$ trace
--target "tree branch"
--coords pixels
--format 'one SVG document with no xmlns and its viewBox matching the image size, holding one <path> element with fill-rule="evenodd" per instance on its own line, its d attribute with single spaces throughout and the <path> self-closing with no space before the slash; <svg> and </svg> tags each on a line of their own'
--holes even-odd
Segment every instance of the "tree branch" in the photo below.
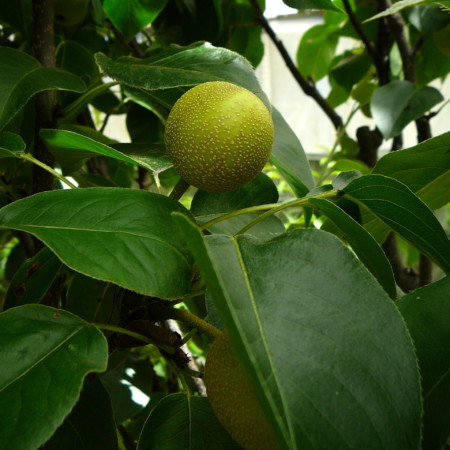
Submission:
<svg viewBox="0 0 450 450">
<path fill-rule="evenodd" d="M 402 16 L 398 13 L 395 13 L 390 15 L 386 18 L 388 25 L 396 43 L 402 60 L 403 69 L 405 80 L 415 83 L 414 60 L 414 53 L 411 48 L 404 32 L 405 26 Z M 391 0 L 377 0 L 382 10 L 386 10 L 392 6 Z"/>
<path fill-rule="evenodd" d="M 305 94 L 313 98 L 321 108 L 333 124 L 336 129 L 343 127 L 343 120 L 322 96 L 316 87 L 314 83 L 305 79 L 298 70 L 296 66 L 293 62 L 282 42 L 278 38 L 264 16 L 257 0 L 249 0 L 254 10 L 257 20 L 261 25 L 277 48 L 285 63 L 293 76 Z"/>
<path fill-rule="evenodd" d="M 343 0 L 343 3 L 345 10 L 354 29 L 359 36 L 363 42 L 365 46 L 367 52 L 374 62 L 375 66 L 377 66 L 376 55 L 375 48 L 373 44 L 369 39 L 361 25 L 357 19 L 354 13 L 348 0 Z"/>
<path fill-rule="evenodd" d="M 35 58 L 45 67 L 55 67 L 56 63 L 54 40 L 54 30 L 53 23 L 54 15 L 53 0 L 33 0 L 33 50 Z M 53 155 L 49 152 L 39 136 L 39 130 L 46 127 L 53 128 L 53 109 L 55 97 L 55 90 L 38 93 L 35 97 L 35 104 L 36 128 L 34 143 L 34 157 L 52 168 L 55 165 Z M 35 193 L 53 189 L 53 176 L 39 167 L 34 165 L 33 170 L 33 192 Z"/>
<path fill-rule="evenodd" d="M 413 271 L 404 267 L 403 262 L 400 256 L 396 237 L 394 233 L 390 233 L 386 240 L 383 244 L 382 247 L 393 269 L 395 280 L 399 287 L 406 293 L 410 292 L 418 287 L 418 275 Z"/>
</svg>

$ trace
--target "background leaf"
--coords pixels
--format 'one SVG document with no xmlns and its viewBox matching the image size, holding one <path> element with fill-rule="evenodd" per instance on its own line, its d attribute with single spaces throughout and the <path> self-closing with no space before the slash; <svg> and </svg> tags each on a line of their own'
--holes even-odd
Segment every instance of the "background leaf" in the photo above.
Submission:
<svg viewBox="0 0 450 450">
<path fill-rule="evenodd" d="M 97 377 L 85 377 L 79 400 L 72 411 L 49 441 L 43 446 L 43 450 L 81 449 L 86 450 L 97 450 L 103 448 L 110 450 L 118 450 L 117 433 L 114 421 L 110 398 L 107 392 Z"/>
<path fill-rule="evenodd" d="M 165 298 L 175 298 L 190 291 L 191 267 L 191 258 L 172 221 L 170 214 L 175 211 L 188 214 L 181 204 L 165 196 L 137 190 L 109 188 L 86 188 L 88 189 L 48 191 L 15 202 L 0 210 L 0 227 L 16 229 L 29 232 L 45 242 L 66 265 L 83 274 L 106 281 L 110 281 L 123 287 L 147 295 Z"/>
<path fill-rule="evenodd" d="M 10 48 L 0 47 L 0 89 L 2 92 L 0 99 L 0 130 L 14 117 L 33 95 L 39 92 L 50 89 L 60 89 L 78 92 L 83 92 L 86 87 L 82 79 L 71 73 L 55 68 L 45 68 L 40 65 L 37 60 L 23 52 Z"/>
<path fill-rule="evenodd" d="M 393 179 L 380 175 L 367 175 L 356 179 L 342 190 L 345 197 L 362 205 L 421 252 L 426 255 L 446 272 L 450 272 L 450 241 L 442 227 L 430 209 L 403 184 Z"/>
<path fill-rule="evenodd" d="M 302 197 L 306 195 L 308 191 L 314 187 L 314 182 L 310 166 L 308 160 L 301 144 L 297 137 L 278 110 L 272 107 L 272 116 L 275 128 L 274 142 L 271 155 L 270 160 L 278 169 L 298 197 Z"/>
<path fill-rule="evenodd" d="M 405 8 L 428 3 L 431 3 L 432 0 L 400 0 L 390 7 L 383 11 L 373 16 L 366 21 L 378 19 L 390 15 L 397 13 Z"/>
<path fill-rule="evenodd" d="M 18 135 L 14 133 L 8 132 L 2 132 L 0 135 L 0 158 L 20 157 L 20 154 L 24 152 L 26 146 L 22 138 Z"/>
<path fill-rule="evenodd" d="M 316 82 L 328 74 L 329 67 L 334 55 L 338 40 L 338 36 L 332 33 L 339 28 L 325 25 L 317 25 L 308 29 L 303 35 L 300 42 L 297 53 L 297 65 L 302 75 L 307 78 L 311 78 Z"/>
<path fill-rule="evenodd" d="M 332 235 L 312 229 L 299 229 L 272 240 L 263 242 L 247 236 L 229 237 L 214 235 L 205 238 L 185 219 L 177 214 L 177 220 L 183 230 L 237 353 L 248 373 L 281 446 L 304 448 L 418 448 L 420 439 L 421 403 L 418 371 L 411 340 L 395 306 L 376 281 L 346 248 Z"/>
<path fill-rule="evenodd" d="M 164 450 L 195 449 L 239 450 L 240 448 L 222 427 L 211 408 L 207 397 L 189 396 L 181 393 L 166 396 L 158 403 L 149 416 L 141 433 L 137 450 L 146 450 L 156 448 L 164 443 Z"/>
<path fill-rule="evenodd" d="M 99 330 L 66 311 L 38 305 L 27 305 L 10 309 L 0 315 L 0 395 L 0 442 L 7 443 L 9 449 L 13 450 L 36 449 L 49 439 L 77 401 L 84 376 L 92 371 L 100 372 L 105 370 L 108 355 L 106 339 Z"/>
<path fill-rule="evenodd" d="M 423 115 L 438 103 L 444 99 L 441 94 L 436 88 L 426 87 L 418 89 L 411 83 L 407 81 L 392 81 L 376 90 L 372 97 L 370 108 L 373 119 L 386 140 L 387 139 L 399 135 L 407 124 Z"/>
<path fill-rule="evenodd" d="M 330 0 L 283 0 L 285 4 L 293 8 L 301 10 L 323 10 L 336 11 L 341 12 L 342 8 L 338 2 Z"/>
<path fill-rule="evenodd" d="M 156 18 L 167 2 L 167 0 L 103 0 L 103 10 L 114 25 L 123 35 L 128 42 L 132 37 L 147 25 L 151 23 Z"/>
<path fill-rule="evenodd" d="M 444 448 L 450 433 L 450 405 L 448 401 L 450 394 L 450 305 L 449 301 L 450 283 L 450 277 L 446 277 L 432 284 L 414 291 L 404 296 L 396 303 L 405 320 L 414 342 L 421 372 L 424 403 L 423 449 L 428 450 Z"/>
<path fill-rule="evenodd" d="M 60 261 L 49 248 L 45 247 L 31 258 L 27 259 L 18 269 L 15 273 L 8 287 L 5 297 L 4 308 L 5 310 L 9 308 L 30 303 L 39 303 L 45 295 L 52 284 L 63 265 Z"/>
<path fill-rule="evenodd" d="M 107 324 L 110 323 L 117 323 L 119 309 L 120 305 L 116 298 L 116 294 L 119 289 L 117 286 L 76 273 L 73 277 L 68 288 L 66 296 L 66 309 L 87 321 Z"/>
</svg>

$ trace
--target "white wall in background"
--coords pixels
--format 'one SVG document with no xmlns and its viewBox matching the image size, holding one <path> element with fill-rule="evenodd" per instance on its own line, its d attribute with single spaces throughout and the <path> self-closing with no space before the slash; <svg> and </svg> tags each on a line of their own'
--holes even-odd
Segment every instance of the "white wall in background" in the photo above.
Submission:
<svg viewBox="0 0 450 450">
<path fill-rule="evenodd" d="M 304 94 L 289 71 L 276 48 L 268 36 L 264 33 L 263 38 L 265 49 L 264 58 L 256 72 L 262 86 L 272 103 L 282 114 L 299 138 L 305 150 L 311 157 L 323 155 L 325 148 L 331 149 L 335 138 L 335 130 L 330 121 L 314 100 Z M 321 23 L 321 17 L 317 15 L 301 16 L 288 16 L 270 19 L 270 24 L 285 46 L 294 62 L 296 61 L 297 48 L 303 33 L 311 27 Z M 447 105 L 440 114 L 431 120 L 433 135 L 437 135 L 450 130 L 450 105 Z M 354 138 L 356 129 L 360 126 L 365 125 L 374 126 L 373 121 L 362 114 L 358 112 L 354 117 L 349 127 L 349 134 Z M 411 146 L 416 144 L 416 133 L 414 124 L 410 124 L 406 129 L 404 139 L 404 146 Z M 442 90 L 445 98 L 450 98 L 450 76 L 442 87 L 440 82 L 435 82 L 434 86 Z M 349 104 L 339 106 L 337 110 L 345 122 L 349 114 L 352 106 L 350 101 Z M 329 87 L 325 80 L 321 80 L 318 84 L 318 88 L 325 97 L 329 93 Z M 356 41 L 349 39 L 339 44 L 347 48 L 355 45 Z M 386 143 L 386 149 L 390 148 L 390 143 Z M 276 0 L 268 0 L 269 4 Z"/>
</svg>

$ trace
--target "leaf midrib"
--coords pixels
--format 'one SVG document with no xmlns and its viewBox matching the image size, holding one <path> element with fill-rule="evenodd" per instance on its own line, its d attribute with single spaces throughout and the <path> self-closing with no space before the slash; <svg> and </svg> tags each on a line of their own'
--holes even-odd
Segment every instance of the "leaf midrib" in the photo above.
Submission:
<svg viewBox="0 0 450 450">
<path fill-rule="evenodd" d="M 122 234 L 140 238 L 145 239 L 152 240 L 165 245 L 170 248 L 173 252 L 177 254 L 181 257 L 188 267 L 190 266 L 189 262 L 186 257 L 178 248 L 168 241 L 166 241 L 156 237 L 147 235 L 142 235 L 138 233 L 134 233 L 122 230 L 111 230 L 97 229 L 81 228 L 49 226 L 27 224 L 19 227 L 18 226 L 10 225 L 7 227 L 0 225 L 0 229 L 8 229 L 13 228 L 20 229 L 24 231 L 28 231 L 28 229 L 40 229 L 42 228 L 51 230 L 62 231 L 77 231 L 82 232 L 101 233 Z M 38 233 L 30 233 L 38 235 Z"/>
<path fill-rule="evenodd" d="M 269 350 L 267 340 L 263 330 L 262 322 L 260 316 L 255 300 L 255 298 L 245 266 L 240 248 L 235 236 L 232 240 L 243 276 L 244 280 L 254 313 L 260 335 L 262 339 L 263 345 L 271 370 L 271 376 L 275 379 L 278 392 L 282 405 L 282 409 L 285 413 L 289 431 L 289 436 L 292 443 L 294 434 L 293 427 L 289 414 L 287 414 L 288 409 L 283 394 L 278 387 L 280 385 L 274 363 Z M 274 417 L 279 427 L 281 424 L 279 418 Z"/>
</svg>

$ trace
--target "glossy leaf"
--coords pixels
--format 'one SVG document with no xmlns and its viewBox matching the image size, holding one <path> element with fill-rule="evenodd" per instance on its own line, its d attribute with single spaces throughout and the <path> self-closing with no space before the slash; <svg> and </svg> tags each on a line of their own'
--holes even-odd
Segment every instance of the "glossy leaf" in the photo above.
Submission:
<svg viewBox="0 0 450 450">
<path fill-rule="evenodd" d="M 117 298 L 118 287 L 99 280 L 94 279 L 78 273 L 74 275 L 67 291 L 66 298 L 66 309 L 89 322 L 106 323 L 117 323 L 117 318 L 120 307 L 120 303 Z"/>
<path fill-rule="evenodd" d="M 74 40 L 67 40 L 62 42 L 58 47 L 56 56 L 58 61 L 58 66 L 65 70 L 69 71 L 80 77 L 85 77 L 89 83 L 100 78 L 99 70 L 94 60 L 92 53 L 84 46 Z"/>
<path fill-rule="evenodd" d="M 402 297 L 397 303 L 399 309 L 405 320 L 415 345 L 421 374 L 424 404 L 423 450 L 429 450 L 444 448 L 450 433 L 450 405 L 448 401 L 450 390 L 450 305 L 449 301 L 450 283 L 450 277 L 446 277 L 432 284 L 414 291 Z"/>
<path fill-rule="evenodd" d="M 314 182 L 310 166 L 308 160 L 301 144 L 297 137 L 278 110 L 272 107 L 272 116 L 275 128 L 274 142 L 271 155 L 270 160 L 278 169 L 298 197 L 304 197 L 314 186 Z"/>
<path fill-rule="evenodd" d="M 191 211 L 196 217 L 197 222 L 202 224 L 211 220 L 223 214 L 253 206 L 274 203 L 278 203 L 278 192 L 276 187 L 272 180 L 265 174 L 261 174 L 251 182 L 240 188 L 227 193 L 214 194 L 201 191 L 197 191 L 192 201 L 191 207 Z M 257 217 L 260 213 L 252 213 L 234 217 L 234 218 L 220 222 L 207 228 L 209 232 L 234 235 L 250 222 Z M 284 226 L 278 218 L 271 216 L 268 220 L 264 220 L 251 229 L 251 235 L 272 234 L 279 234 L 284 232 Z"/>
<path fill-rule="evenodd" d="M 356 202 L 383 221 L 387 226 L 400 235 L 407 241 L 437 264 L 446 272 L 450 272 L 450 241 L 439 222 L 428 207 L 405 185 L 393 179 L 380 175 L 366 175 L 353 181 L 342 190 L 344 196 Z"/>
<path fill-rule="evenodd" d="M 110 400 L 107 392 L 97 377 L 87 377 L 84 382 L 79 400 L 70 414 L 49 441 L 44 445 L 43 450 L 57 450 L 68 449 L 97 450 L 103 448 L 110 450 L 118 450 L 117 433 Z"/>
<path fill-rule="evenodd" d="M 372 172 L 394 178 L 407 186 L 425 203 L 433 210 L 440 208 L 450 202 L 450 132 L 430 139 L 410 148 L 389 153 L 382 157 L 377 163 Z"/>
<path fill-rule="evenodd" d="M 381 248 L 372 236 L 357 222 L 340 208 L 328 200 L 320 199 L 311 199 L 310 203 L 329 218 L 344 236 L 361 261 L 378 281 L 391 298 L 396 298 L 396 286 L 392 269 L 390 265 L 389 261 Z"/>
<path fill-rule="evenodd" d="M 241 449 L 222 427 L 211 408 L 209 401 L 206 397 L 188 396 L 182 393 L 165 396 L 151 412 L 142 430 L 139 440 L 137 450 L 157 449 L 164 442 L 164 450 L 195 449 L 236 450 Z"/>
<path fill-rule="evenodd" d="M 450 15 L 444 12 L 442 8 L 435 3 L 412 7 L 412 9 L 408 11 L 408 20 L 420 31 L 421 35 L 426 37 L 432 33 L 441 29 L 450 23 Z"/>
<path fill-rule="evenodd" d="M 104 11 L 113 24 L 122 34 L 128 42 L 131 38 L 154 20 L 165 6 L 168 0 L 103 0 L 103 7 Z"/>
<path fill-rule="evenodd" d="M 406 8 L 427 3 L 430 3 L 434 0 L 400 0 L 388 8 L 381 12 L 373 16 L 369 19 L 367 21 L 375 20 L 384 17 L 397 13 Z"/>
<path fill-rule="evenodd" d="M 367 73 L 372 63 L 370 58 L 365 50 L 361 48 L 355 48 L 357 49 L 347 51 L 336 57 L 330 72 L 330 74 L 334 81 L 343 88 L 346 92 L 350 93 L 353 87 L 362 80 Z"/>
<path fill-rule="evenodd" d="M 248 373 L 281 448 L 418 448 L 420 439 L 421 411 L 420 383 L 413 346 L 405 326 L 395 306 L 377 282 L 344 245 L 332 235 L 313 229 L 299 229 L 269 241 L 262 241 L 242 235 L 235 238 L 214 235 L 204 238 L 190 222 L 177 214 L 177 219 L 195 256 L 208 288 L 240 359 Z"/>
<path fill-rule="evenodd" d="M 0 158 L 11 158 L 19 157 L 24 151 L 26 146 L 23 140 L 19 135 L 9 132 L 2 132 L 0 135 Z"/>
<path fill-rule="evenodd" d="M 45 247 L 31 258 L 26 260 L 15 273 L 9 285 L 5 296 L 4 309 L 22 305 L 29 303 L 39 303 L 45 295 L 55 279 L 59 271 L 63 266 L 61 262 L 54 254 L 51 250 Z"/>
<path fill-rule="evenodd" d="M 97 141 L 88 137 L 71 131 L 47 129 L 42 129 L 40 132 L 41 137 L 48 146 L 57 148 L 64 149 L 64 153 L 59 158 L 66 167 L 70 167 L 74 164 L 73 160 L 84 160 L 97 155 L 102 155 L 135 165 L 136 164 L 154 173 L 160 173 L 161 169 L 157 164 L 161 162 L 157 159 L 155 162 L 150 151 L 146 151 L 141 149 L 141 153 L 129 156 L 103 143 Z"/>
<path fill-rule="evenodd" d="M 83 92 L 86 87 L 83 81 L 78 77 L 72 73 L 55 68 L 45 68 L 40 65 L 37 60 L 23 52 L 10 48 L 0 47 L 0 89 L 2 92 L 0 99 L 0 130 L 15 116 L 34 94 L 49 89 L 59 89 L 77 92 Z"/>
<path fill-rule="evenodd" d="M 144 358 L 134 355 L 132 351 L 126 350 L 113 352 L 110 357 L 108 365 L 108 371 L 100 377 L 103 384 L 108 392 L 111 399 L 116 424 L 120 424 L 126 420 L 136 416 L 141 412 L 146 405 L 145 403 L 152 394 L 153 398 L 152 386 L 154 374 L 153 366 L 148 358 Z"/>
<path fill-rule="evenodd" d="M 331 27 L 324 25 L 317 25 L 308 29 L 302 37 L 297 53 L 297 66 L 304 77 L 311 78 L 316 82 L 327 75 L 331 61 L 333 59 L 338 40 L 338 36 L 333 34 L 337 27 Z"/>
<path fill-rule="evenodd" d="M 0 210 L 0 227 L 21 230 L 31 233 L 46 243 L 66 265 L 77 271 L 97 279 L 109 281 L 131 290 L 147 295 L 165 298 L 173 298 L 184 294 L 190 290 L 191 265 L 190 256 L 173 223 L 170 214 L 175 211 L 188 214 L 181 204 L 165 196 L 137 190 L 109 188 L 89 188 L 74 190 L 64 190 L 44 192 L 15 202 Z"/>
<path fill-rule="evenodd" d="M 283 0 L 284 3 L 289 6 L 301 10 L 325 10 L 342 12 L 342 7 L 339 2 L 331 0 Z"/>
<path fill-rule="evenodd" d="M 0 443 L 7 443 L 7 448 L 13 450 L 36 449 L 49 439 L 68 414 L 78 399 L 84 377 L 91 372 L 100 372 L 106 369 L 108 353 L 106 340 L 100 331 L 72 314 L 62 310 L 39 305 L 27 305 L 10 309 L 0 315 L 0 400 Z"/>
<path fill-rule="evenodd" d="M 133 87 L 149 91 L 177 88 L 173 102 L 184 92 L 180 88 L 192 87 L 200 83 L 211 81 L 226 81 L 234 83 L 250 90 L 263 100 L 265 104 L 269 107 L 267 98 L 261 89 L 251 66 L 246 60 L 236 53 L 224 48 L 215 47 L 208 43 L 195 43 L 187 47 L 171 45 L 167 50 L 155 52 L 147 59 L 139 59 L 128 57 L 123 57 L 115 61 L 100 53 L 96 55 L 96 61 L 106 75 L 120 82 Z"/>
<path fill-rule="evenodd" d="M 372 116 L 378 128 L 386 139 L 399 135 L 405 126 L 414 120 L 419 118 L 437 104 L 443 100 L 442 94 L 436 88 L 426 87 L 418 89 L 411 83 L 407 81 L 392 81 L 376 90 L 372 97 L 370 108 Z"/>
<path fill-rule="evenodd" d="M 87 159 L 99 155 L 93 152 L 82 148 L 72 149 L 68 149 L 60 147 L 48 145 L 47 147 L 54 156 L 64 175 L 78 175 L 81 169 L 86 162 Z M 45 142 L 47 133 L 52 137 L 52 131 L 66 131 L 75 133 L 86 137 L 105 145 L 110 146 L 116 143 L 116 141 L 107 137 L 98 131 L 86 126 L 71 124 L 65 124 L 62 130 L 53 130 L 41 129 L 42 134 L 41 138 Z M 89 141 L 84 143 L 88 145 Z"/>
</svg>

